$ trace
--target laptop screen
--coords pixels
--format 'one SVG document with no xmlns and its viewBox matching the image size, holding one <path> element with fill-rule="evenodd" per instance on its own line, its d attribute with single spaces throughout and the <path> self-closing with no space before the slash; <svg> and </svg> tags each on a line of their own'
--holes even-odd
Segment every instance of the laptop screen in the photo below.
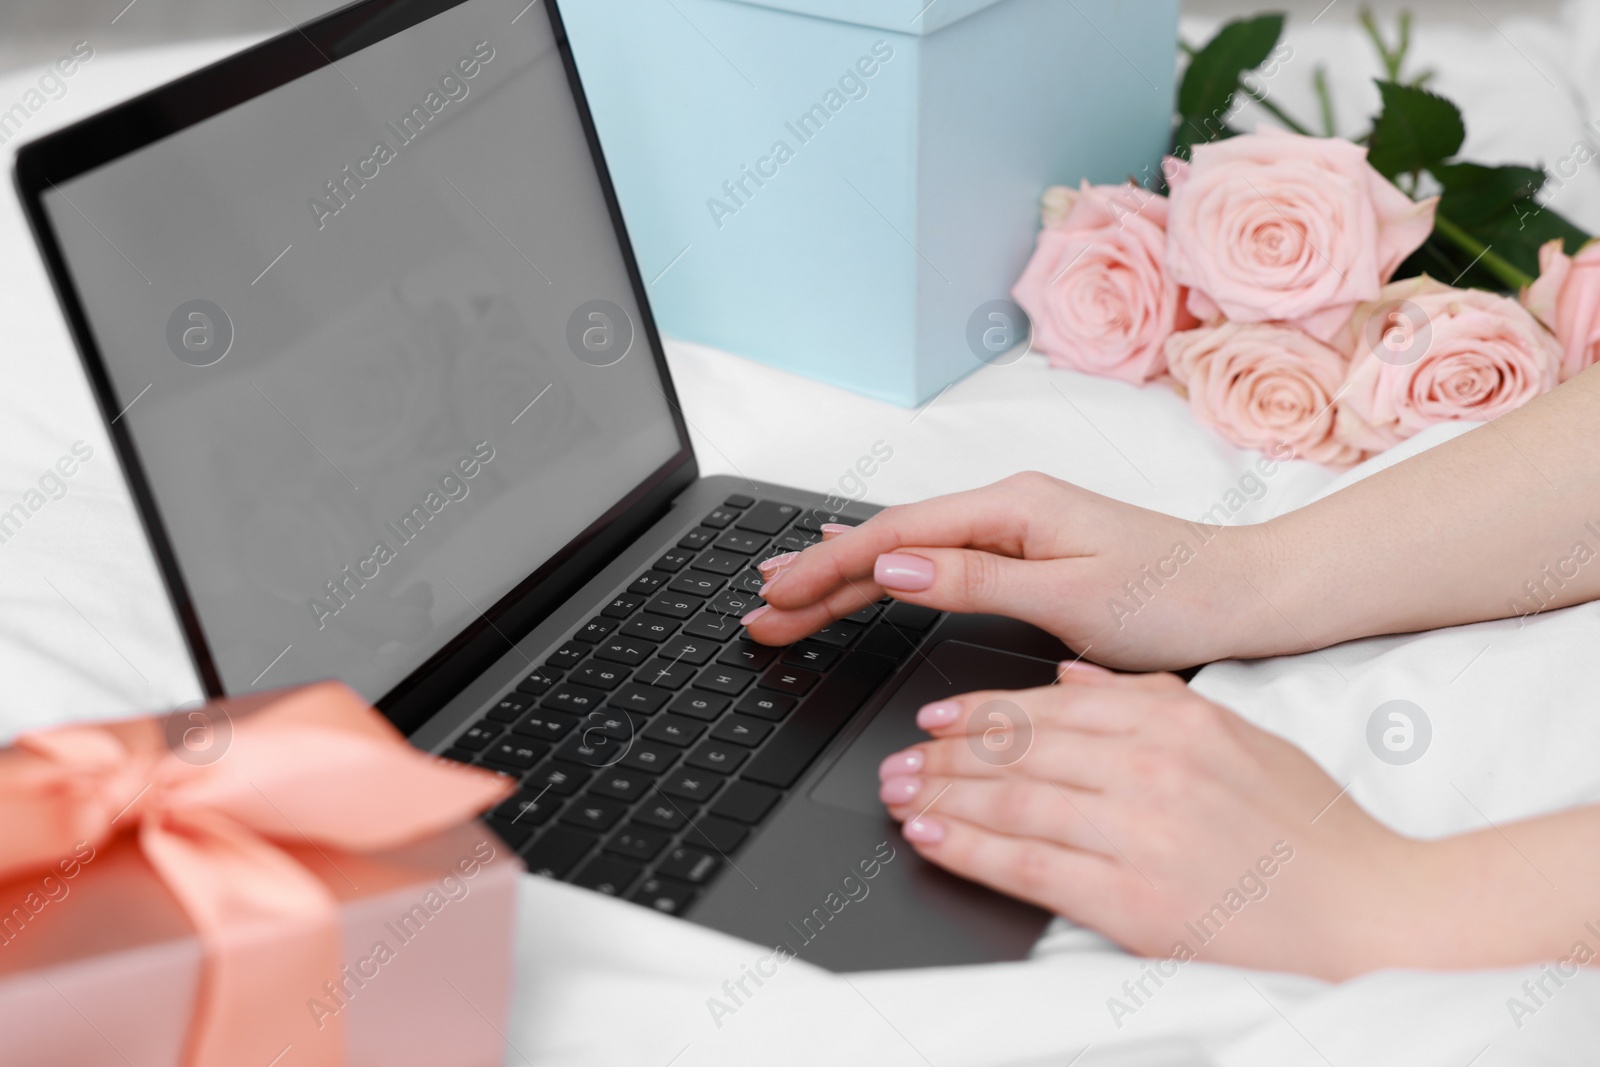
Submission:
<svg viewBox="0 0 1600 1067">
<path fill-rule="evenodd" d="M 682 447 L 548 16 L 493 0 L 469 0 L 301 77 L 45 191 L 42 199 L 83 308 L 217 670 L 230 694 L 335 676 L 376 701 L 676 455 Z"/>
</svg>

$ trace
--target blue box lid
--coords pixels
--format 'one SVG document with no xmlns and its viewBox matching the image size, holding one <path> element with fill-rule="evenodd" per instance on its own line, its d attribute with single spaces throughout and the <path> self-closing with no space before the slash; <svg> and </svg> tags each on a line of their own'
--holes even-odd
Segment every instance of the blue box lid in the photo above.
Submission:
<svg viewBox="0 0 1600 1067">
<path fill-rule="evenodd" d="M 926 35 L 942 29 L 1003 0 L 734 0 L 737 2 L 826 19 L 874 27 L 909 35 Z"/>
</svg>

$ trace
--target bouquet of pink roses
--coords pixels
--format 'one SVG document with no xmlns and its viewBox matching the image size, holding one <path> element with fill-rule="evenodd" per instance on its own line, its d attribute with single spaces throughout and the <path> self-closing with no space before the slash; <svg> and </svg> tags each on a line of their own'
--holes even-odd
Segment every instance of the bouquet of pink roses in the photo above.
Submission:
<svg viewBox="0 0 1600 1067">
<path fill-rule="evenodd" d="M 1299 457 L 1343 468 L 1441 421 L 1495 419 L 1600 359 L 1600 244 L 1533 198 L 1546 178 L 1541 169 L 1455 161 L 1465 133 L 1458 109 L 1422 86 L 1428 76 L 1401 81 L 1410 21 L 1402 14 L 1399 44 L 1391 49 L 1365 12 L 1362 16 L 1390 74 L 1379 85 L 1385 107 L 1356 142 L 1335 136 L 1322 71 L 1316 71 L 1327 136 L 1316 136 L 1273 105 L 1256 71 L 1286 59 L 1279 14 L 1231 23 L 1192 58 L 1180 88 L 1176 140 L 1157 182 L 1047 190 L 1037 249 L 1012 294 L 1033 322 L 1033 346 L 1058 366 L 1136 383 L 1169 380 L 1185 393 L 1194 416 L 1237 445 L 1265 450 L 1289 447 Z M 1237 134 L 1226 122 L 1246 100 L 1256 101 L 1293 129 Z"/>
</svg>

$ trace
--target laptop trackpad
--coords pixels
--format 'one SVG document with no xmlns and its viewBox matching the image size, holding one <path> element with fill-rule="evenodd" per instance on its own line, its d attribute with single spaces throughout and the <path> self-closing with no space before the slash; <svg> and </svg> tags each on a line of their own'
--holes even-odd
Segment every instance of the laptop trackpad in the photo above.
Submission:
<svg viewBox="0 0 1600 1067">
<path fill-rule="evenodd" d="M 914 723 L 917 710 L 926 703 L 977 690 L 1033 688 L 1053 683 L 1058 668 L 1055 662 L 948 639 L 933 647 L 920 667 L 912 673 L 810 793 L 812 800 L 874 816 L 883 816 L 884 806 L 878 797 L 877 767 L 886 756 L 930 737 Z"/>
</svg>

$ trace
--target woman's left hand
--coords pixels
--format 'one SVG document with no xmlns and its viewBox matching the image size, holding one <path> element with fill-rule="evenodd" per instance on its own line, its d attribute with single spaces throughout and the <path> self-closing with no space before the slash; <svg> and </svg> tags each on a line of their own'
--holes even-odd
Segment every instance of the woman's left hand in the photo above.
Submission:
<svg viewBox="0 0 1600 1067">
<path fill-rule="evenodd" d="M 1065 672 L 1061 685 L 1019 692 L 978 692 L 924 707 L 917 720 L 935 739 L 888 757 L 880 770 L 881 796 L 919 854 L 948 870 L 1058 913 L 1141 954 L 1232 963 L 1340 979 L 1381 966 L 1425 964 L 1436 932 L 1440 887 L 1427 844 L 1403 838 L 1367 815 L 1306 754 L 1200 696 L 1173 675 L 1119 675 L 1080 662 Z"/>
</svg>

